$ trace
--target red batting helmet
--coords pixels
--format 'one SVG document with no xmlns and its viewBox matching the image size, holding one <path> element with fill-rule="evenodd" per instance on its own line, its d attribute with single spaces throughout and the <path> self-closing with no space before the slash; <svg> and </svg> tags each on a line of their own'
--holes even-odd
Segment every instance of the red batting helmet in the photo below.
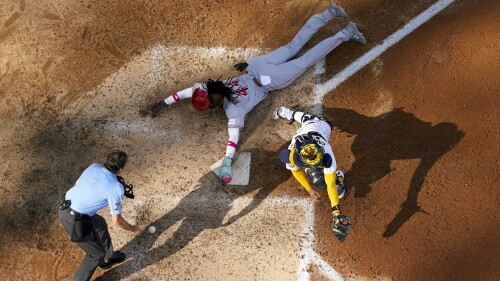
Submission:
<svg viewBox="0 0 500 281">
<path fill-rule="evenodd" d="M 209 96 L 207 91 L 203 89 L 196 88 L 192 96 L 192 103 L 193 107 L 197 109 L 198 111 L 202 111 L 206 109 L 210 106 L 211 102 L 210 104 Z"/>
</svg>

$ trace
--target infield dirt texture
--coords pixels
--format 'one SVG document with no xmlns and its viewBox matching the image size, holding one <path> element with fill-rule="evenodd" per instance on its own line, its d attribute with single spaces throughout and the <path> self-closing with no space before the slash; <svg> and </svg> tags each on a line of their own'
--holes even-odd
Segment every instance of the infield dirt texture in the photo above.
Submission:
<svg viewBox="0 0 500 281">
<path fill-rule="evenodd" d="M 187 100 L 173 106 L 154 119 L 139 114 L 150 102 L 207 79 L 239 75 L 231 65 L 288 43 L 309 17 L 327 8 L 329 1 L 168 0 L 117 1 L 3 0 L 0 4 L 0 270 L 1 280 L 70 280 L 84 253 L 70 241 L 58 220 L 56 210 L 61 198 L 88 165 L 103 160 L 112 149 L 124 150 L 130 155 L 123 177 L 135 186 L 136 199 L 125 201 L 124 217 L 134 223 L 156 226 L 156 232 L 136 238 L 127 232 L 109 225 L 115 248 L 127 253 L 129 261 L 108 271 L 96 270 L 94 280 L 497 280 L 500 275 L 500 226 L 499 221 L 500 97 L 500 1 L 491 0 L 456 0 L 341 83 L 327 92 L 319 105 L 316 90 L 437 2 L 437 0 L 407 1 L 338 1 L 367 38 L 366 46 L 350 41 L 341 45 L 288 88 L 273 92 L 247 116 L 238 150 L 252 153 L 250 185 L 223 187 L 209 167 L 223 156 L 227 139 L 226 118 L 222 110 L 196 112 Z M 340 168 L 345 171 L 349 193 L 340 204 L 354 222 L 346 241 L 341 245 L 332 234 L 327 195 L 315 206 L 277 158 L 279 150 L 284 148 L 298 126 L 272 119 L 272 109 L 283 105 L 321 113 L 335 125 L 330 141 Z M 345 22 L 338 20 L 329 23 L 306 45 L 305 50 L 341 29 Z M 108 209 L 100 213 L 109 221 Z"/>
</svg>

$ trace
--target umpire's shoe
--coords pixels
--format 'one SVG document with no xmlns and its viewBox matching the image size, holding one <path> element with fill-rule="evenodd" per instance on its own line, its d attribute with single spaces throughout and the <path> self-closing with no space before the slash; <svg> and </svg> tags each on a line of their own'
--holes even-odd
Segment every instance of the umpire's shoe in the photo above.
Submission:
<svg viewBox="0 0 500 281">
<path fill-rule="evenodd" d="M 100 261 L 98 265 L 101 269 L 107 269 L 111 268 L 114 264 L 116 264 L 120 263 L 124 261 L 127 255 L 119 251 L 115 251 L 113 255 L 110 259 Z"/>
<path fill-rule="evenodd" d="M 345 11 L 339 6 L 332 2 L 330 6 L 326 9 L 334 16 L 332 17 L 339 17 L 346 18 L 348 17 Z"/>
<path fill-rule="evenodd" d="M 349 22 L 345 27 L 344 30 L 347 31 L 350 37 L 350 39 L 355 39 L 353 40 L 357 41 L 362 44 L 366 44 L 366 40 L 362 33 L 361 33 L 353 22 Z"/>
</svg>

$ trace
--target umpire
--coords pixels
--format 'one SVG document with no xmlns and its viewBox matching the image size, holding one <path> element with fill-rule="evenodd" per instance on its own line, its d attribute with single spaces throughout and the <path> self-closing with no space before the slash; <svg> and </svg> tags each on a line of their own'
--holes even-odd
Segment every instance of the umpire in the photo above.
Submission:
<svg viewBox="0 0 500 281">
<path fill-rule="evenodd" d="M 64 228 L 71 237 L 71 241 L 76 243 L 86 254 L 74 276 L 72 281 L 89 280 L 98 266 L 104 269 L 110 268 L 114 264 L 124 261 L 126 255 L 118 251 L 114 252 L 112 243 L 107 224 L 104 218 L 95 212 L 109 205 L 113 224 L 132 232 L 136 235 L 141 235 L 143 227 L 129 224 L 122 216 L 122 201 L 126 192 L 124 186 L 119 180 L 119 175 L 122 171 L 127 161 L 127 153 L 120 151 L 110 153 L 104 165 L 95 163 L 89 166 L 81 175 L 74 185 L 65 195 L 65 199 L 61 204 L 58 211 L 59 218 Z"/>
</svg>

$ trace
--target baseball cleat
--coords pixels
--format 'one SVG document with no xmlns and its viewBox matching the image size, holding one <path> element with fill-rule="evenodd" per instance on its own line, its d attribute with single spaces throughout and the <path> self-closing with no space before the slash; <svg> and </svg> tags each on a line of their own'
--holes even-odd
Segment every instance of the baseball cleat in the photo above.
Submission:
<svg viewBox="0 0 500 281">
<path fill-rule="evenodd" d="M 345 188 L 344 179 L 344 175 L 343 171 L 339 170 L 337 170 L 336 173 L 336 180 L 335 178 L 336 187 L 338 194 L 338 198 L 341 199 L 345 196 Z"/>
<path fill-rule="evenodd" d="M 294 111 L 286 107 L 280 107 L 275 110 L 273 116 L 274 119 L 278 119 L 282 118 L 284 119 L 291 120 L 292 116 Z"/>
<path fill-rule="evenodd" d="M 331 5 L 326 9 L 334 16 L 332 17 L 339 17 L 346 18 L 348 17 L 345 11 L 341 7 L 336 4 L 332 2 L 331 1 Z"/>
<path fill-rule="evenodd" d="M 365 44 L 366 42 L 366 40 L 362 33 L 361 33 L 353 22 L 349 22 L 345 27 L 344 29 L 347 31 L 350 37 L 350 39 L 355 39 L 353 40 L 360 42 L 358 43 Z"/>
</svg>

